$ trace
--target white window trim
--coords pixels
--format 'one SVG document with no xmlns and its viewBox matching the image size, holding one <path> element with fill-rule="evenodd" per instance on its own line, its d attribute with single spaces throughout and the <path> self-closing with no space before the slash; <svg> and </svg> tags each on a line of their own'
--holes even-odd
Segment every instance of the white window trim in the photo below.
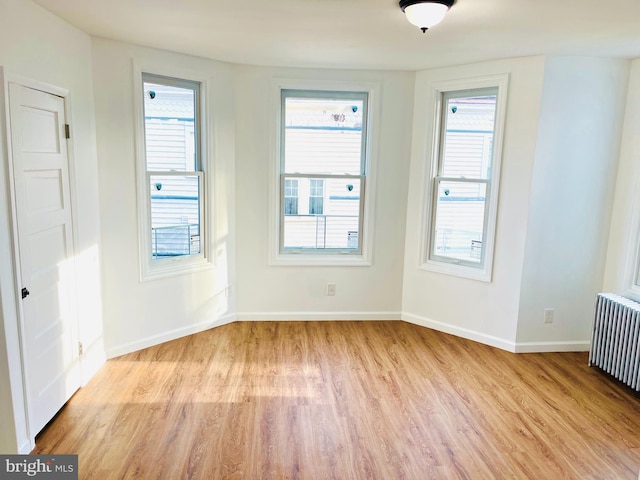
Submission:
<svg viewBox="0 0 640 480">
<path fill-rule="evenodd" d="M 215 236 L 213 220 L 211 214 L 214 210 L 212 203 L 214 196 L 209 190 L 214 185 L 213 178 L 212 131 L 208 128 L 209 96 L 211 89 L 211 80 L 191 72 L 156 64 L 144 64 L 133 61 L 133 82 L 134 122 L 136 153 L 136 188 L 137 192 L 139 272 L 141 282 L 191 273 L 212 268 L 214 264 L 214 249 L 213 240 Z M 203 179 L 201 203 L 202 207 L 201 216 L 201 244 L 202 252 L 197 255 L 181 256 L 154 260 L 151 256 L 151 222 L 149 197 L 150 193 L 147 171 L 145 149 L 143 93 L 143 73 L 187 80 L 200 83 L 199 101 L 200 125 L 200 155 L 199 162 Z"/>
<path fill-rule="evenodd" d="M 373 262 L 374 207 L 376 191 L 377 138 L 380 84 L 373 82 L 363 82 L 323 81 L 303 79 L 275 79 L 272 83 L 272 103 L 271 152 L 271 171 L 269 213 L 270 224 L 269 245 L 269 265 L 278 266 L 371 266 Z M 361 212 L 362 217 L 362 241 L 360 254 L 346 253 L 319 253 L 309 254 L 294 252 L 280 253 L 280 215 L 281 191 L 280 186 L 281 164 L 281 123 L 282 119 L 281 104 L 281 90 L 364 92 L 368 93 L 368 125 L 365 162 L 366 193 Z"/>
<path fill-rule="evenodd" d="M 420 269 L 433 272 L 461 277 L 491 283 L 493 265 L 497 217 L 502 151 L 508 94 L 508 74 L 436 82 L 432 83 L 429 105 L 433 112 L 431 125 L 426 127 L 432 131 L 430 151 L 425 152 L 425 175 L 423 175 L 423 204 L 420 250 Z M 493 146 L 492 173 L 490 189 L 487 193 L 488 203 L 487 212 L 485 256 L 483 268 L 431 259 L 429 254 L 432 240 L 431 231 L 433 227 L 434 179 L 438 173 L 442 103 L 442 94 L 447 92 L 471 90 L 498 87 L 498 95 Z"/>
</svg>

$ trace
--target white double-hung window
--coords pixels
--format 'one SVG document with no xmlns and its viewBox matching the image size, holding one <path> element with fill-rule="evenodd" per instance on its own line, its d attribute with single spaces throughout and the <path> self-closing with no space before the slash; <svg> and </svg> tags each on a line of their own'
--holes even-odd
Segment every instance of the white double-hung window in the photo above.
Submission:
<svg viewBox="0 0 640 480">
<path fill-rule="evenodd" d="M 189 271 L 205 263 L 205 234 L 203 157 L 201 119 L 201 82 L 146 73 L 142 73 L 140 89 L 142 100 L 140 129 L 139 174 L 140 246 L 142 278 L 151 278 Z"/>
<path fill-rule="evenodd" d="M 277 203 L 278 229 L 277 256 L 295 262 L 303 258 L 313 264 L 363 256 L 365 203 L 367 194 L 368 158 L 369 91 L 341 91 L 280 89 L 280 109 L 278 158 L 279 168 L 278 183 L 279 199 Z"/>
<path fill-rule="evenodd" d="M 493 259 L 497 209 L 502 131 L 506 97 L 506 77 L 498 77 L 465 84 L 442 85 L 435 89 L 436 109 L 435 136 L 429 189 L 431 197 L 427 199 L 427 226 L 425 234 L 424 267 L 430 270 L 487 281 L 491 281 L 491 270 Z"/>
</svg>

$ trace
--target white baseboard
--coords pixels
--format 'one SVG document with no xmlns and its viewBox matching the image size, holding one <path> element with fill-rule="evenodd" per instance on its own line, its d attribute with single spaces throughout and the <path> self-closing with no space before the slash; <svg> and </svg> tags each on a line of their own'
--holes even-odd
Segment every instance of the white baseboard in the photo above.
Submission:
<svg viewBox="0 0 640 480">
<path fill-rule="evenodd" d="M 244 312 L 237 314 L 237 321 L 367 321 L 400 320 L 401 312 L 275 312 Z"/>
<path fill-rule="evenodd" d="M 106 353 L 109 359 L 133 352 L 169 341 L 216 327 L 231 323 L 237 320 L 237 315 L 232 314 L 223 316 L 216 319 L 181 328 L 155 335 L 133 342 L 108 349 Z"/>
<path fill-rule="evenodd" d="M 401 317 L 404 321 L 478 342 L 514 353 L 539 353 L 562 352 L 578 352 L 589 351 L 590 341 L 573 341 L 529 342 L 512 342 L 508 340 L 452 325 L 405 312 L 403 312 Z"/>
<path fill-rule="evenodd" d="M 491 346 L 514 353 L 517 345 L 511 341 L 472 330 L 445 323 L 433 320 L 420 316 L 405 312 L 401 315 L 402 320 L 410 323 L 457 336 Z"/>
<path fill-rule="evenodd" d="M 590 341 L 569 341 L 547 342 L 522 342 L 516 343 L 515 353 L 539 353 L 562 352 L 580 352 L 589 351 L 590 345 Z"/>
<path fill-rule="evenodd" d="M 575 352 L 589 351 L 590 341 L 521 342 L 517 343 L 504 339 L 406 312 L 252 312 L 242 312 L 236 314 L 226 315 L 215 320 L 204 322 L 198 324 L 152 336 L 133 342 L 112 348 L 107 351 L 107 358 L 112 358 L 153 346 L 189 335 L 237 321 L 395 321 L 400 320 L 484 344 L 514 353 Z"/>
<path fill-rule="evenodd" d="M 400 312 L 299 312 L 241 313 L 223 316 L 213 321 L 209 321 L 159 334 L 108 349 L 106 353 L 108 360 L 125 354 L 130 353 L 189 335 L 237 321 L 310 321 L 314 320 L 335 321 L 361 321 L 400 320 Z"/>
</svg>

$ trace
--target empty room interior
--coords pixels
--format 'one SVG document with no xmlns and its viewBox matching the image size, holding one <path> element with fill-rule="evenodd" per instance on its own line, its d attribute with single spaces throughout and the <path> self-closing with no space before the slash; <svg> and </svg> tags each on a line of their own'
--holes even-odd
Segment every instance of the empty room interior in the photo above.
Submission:
<svg viewBox="0 0 640 480">
<path fill-rule="evenodd" d="M 412 479 L 443 478 L 638 478 L 640 467 L 640 227 L 640 3 L 634 0 L 510 0 L 291 0 L 257 1 L 0 0 L 0 454 L 78 454 L 79 478 Z"/>
</svg>

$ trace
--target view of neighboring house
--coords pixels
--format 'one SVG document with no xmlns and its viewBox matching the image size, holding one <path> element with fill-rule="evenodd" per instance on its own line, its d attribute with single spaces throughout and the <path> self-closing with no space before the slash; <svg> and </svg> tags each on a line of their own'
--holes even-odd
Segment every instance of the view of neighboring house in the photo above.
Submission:
<svg viewBox="0 0 640 480">
<path fill-rule="evenodd" d="M 490 168 L 493 151 L 493 141 L 496 105 L 496 96 L 471 97 L 454 96 L 447 99 L 442 119 L 446 128 L 443 134 L 443 147 L 439 176 L 442 180 L 437 187 L 437 214 L 435 222 L 435 237 L 432 241 L 434 254 L 478 263 L 481 259 L 486 211 L 487 182 L 492 176 Z"/>
<path fill-rule="evenodd" d="M 361 168 L 363 141 L 363 105 L 352 101 L 288 98 L 286 107 L 285 142 L 286 173 L 305 174 L 301 176 L 285 176 L 282 195 L 284 221 L 284 248 L 321 249 L 358 249 L 362 183 Z M 146 82 L 145 87 L 145 142 L 150 184 L 153 256 L 187 255 L 200 252 L 199 220 L 200 216 L 199 177 L 174 173 L 195 171 L 194 96 L 192 90 Z M 443 155 L 446 159 L 446 171 L 442 172 L 443 177 L 485 178 L 491 160 L 495 102 L 460 97 L 449 102 Z M 436 224 L 435 253 L 472 260 L 479 259 L 482 247 L 485 206 L 484 185 L 474 183 L 452 185 L 442 181 L 438 195 L 439 209 Z"/>
<path fill-rule="evenodd" d="M 199 183 L 202 179 L 197 175 L 183 175 L 179 172 L 192 172 L 196 171 L 195 114 L 195 95 L 192 89 L 176 87 L 145 82 L 144 109 L 147 170 L 150 184 L 152 250 L 153 257 L 187 255 L 201 252 L 199 225 L 201 212 L 200 189 Z"/>
<path fill-rule="evenodd" d="M 305 249 L 359 249 L 358 236 L 361 212 L 363 153 L 364 148 L 363 123 L 363 101 L 358 99 L 327 99 L 290 97 L 286 99 L 284 126 L 284 153 L 283 170 L 285 174 L 282 194 L 284 221 L 283 247 Z"/>
</svg>

